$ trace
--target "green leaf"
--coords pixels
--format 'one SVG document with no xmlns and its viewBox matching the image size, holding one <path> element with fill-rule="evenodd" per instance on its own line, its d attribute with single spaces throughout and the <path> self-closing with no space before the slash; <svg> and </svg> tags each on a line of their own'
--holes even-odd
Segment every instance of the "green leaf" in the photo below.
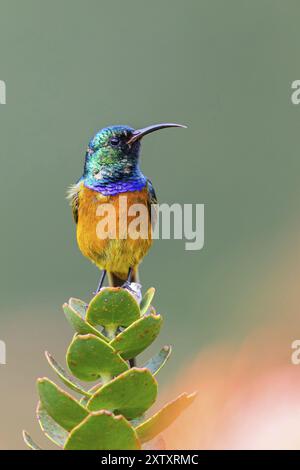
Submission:
<svg viewBox="0 0 300 470">
<path fill-rule="evenodd" d="M 84 321 L 86 314 L 88 306 L 85 302 L 79 299 L 74 298 L 70 298 L 68 303 L 71 308 L 77 313 L 78 313 Z"/>
<path fill-rule="evenodd" d="M 57 362 L 51 355 L 51 354 L 46 351 L 45 354 L 47 361 L 54 371 L 62 381 L 62 382 L 70 388 L 78 393 L 87 397 L 90 397 L 91 395 L 90 393 L 83 389 L 83 387 L 72 378 L 67 373 Z"/>
<path fill-rule="evenodd" d="M 140 443 L 133 428 L 123 416 L 116 416 L 106 411 L 103 410 L 96 413 L 92 413 L 78 426 L 71 432 L 65 446 L 65 450 L 136 450 L 140 449 Z"/>
<path fill-rule="evenodd" d="M 168 346 L 164 346 L 161 350 L 161 351 L 148 361 L 147 362 L 143 367 L 148 369 L 153 375 L 156 375 L 166 363 L 170 356 L 172 351 L 172 347 L 170 345 Z"/>
<path fill-rule="evenodd" d="M 136 430 L 137 434 L 142 442 L 146 442 L 154 438 L 155 436 L 163 431 L 174 422 L 179 415 L 192 403 L 197 393 L 189 394 L 184 393 L 166 405 L 160 410 L 150 418 L 137 427 Z"/>
<path fill-rule="evenodd" d="M 81 380 L 88 381 L 94 381 L 100 378 L 100 377 L 105 378 L 118 375 L 128 369 L 128 365 L 116 352 L 110 345 L 96 336 L 88 334 L 84 336 L 79 335 L 74 338 L 67 352 L 67 363 L 70 370 L 74 376 Z"/>
<path fill-rule="evenodd" d="M 81 398 L 79 402 L 81 404 L 85 407 L 86 407 L 88 402 L 91 397 L 91 396 L 104 384 L 100 382 L 102 381 L 98 381 L 93 387 L 88 390 L 89 395 L 87 398 L 86 396 Z"/>
<path fill-rule="evenodd" d="M 146 419 L 146 415 L 144 414 L 134 419 L 132 419 L 130 420 L 130 424 L 135 428 L 145 421 Z"/>
<path fill-rule="evenodd" d="M 147 314 L 146 313 L 152 301 L 155 294 L 155 287 L 154 289 L 153 287 L 148 289 L 141 301 L 140 306 L 141 315 Z"/>
<path fill-rule="evenodd" d="M 121 414 L 127 418 L 132 419 L 137 417 L 144 413 L 155 401 L 157 394 L 157 385 L 156 381 L 147 369 L 132 368 L 108 383 L 102 386 L 92 397 L 89 401 L 87 407 L 91 411 L 97 411 L 101 409 L 105 409 Z"/>
<path fill-rule="evenodd" d="M 37 408 L 37 418 L 41 428 L 44 433 L 53 443 L 62 448 L 63 448 L 68 436 L 68 432 L 56 423 L 47 412 L 40 401 Z"/>
<path fill-rule="evenodd" d="M 150 314 L 139 319 L 133 323 L 127 328 L 119 334 L 109 344 L 125 359 L 130 359 L 135 357 L 147 348 L 155 339 L 159 333 L 162 323 L 162 319 L 160 315 L 156 315 Z"/>
<path fill-rule="evenodd" d="M 84 407 L 86 407 L 89 400 L 89 397 L 83 396 L 85 397 L 82 397 L 79 401 L 80 404 Z"/>
<path fill-rule="evenodd" d="M 140 317 L 140 310 L 137 302 L 133 296 L 125 289 L 118 287 L 109 287 L 101 290 L 92 300 L 87 311 L 86 320 L 93 325 L 100 325 L 111 328 L 112 327 L 116 328 L 120 326 L 126 327 L 128 326 Z"/>
<path fill-rule="evenodd" d="M 32 439 L 30 435 L 25 431 L 23 431 L 23 439 L 26 445 L 32 450 L 42 450 Z"/>
<path fill-rule="evenodd" d="M 80 334 L 93 334 L 98 337 L 105 341 L 108 341 L 106 337 L 95 328 L 91 325 L 89 324 L 83 319 L 82 318 L 79 313 L 78 313 L 66 303 L 63 306 L 63 308 L 64 312 L 67 319 L 76 332 Z"/>
<path fill-rule="evenodd" d="M 38 379 L 38 390 L 41 403 L 51 417 L 61 426 L 68 431 L 72 430 L 76 426 L 88 415 L 87 410 L 82 406 L 71 396 L 47 378 Z"/>
</svg>

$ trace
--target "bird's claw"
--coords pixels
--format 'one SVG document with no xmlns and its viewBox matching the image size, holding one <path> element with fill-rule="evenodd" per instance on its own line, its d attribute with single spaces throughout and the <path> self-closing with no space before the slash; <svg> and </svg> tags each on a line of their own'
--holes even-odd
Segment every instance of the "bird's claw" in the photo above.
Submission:
<svg viewBox="0 0 300 470">
<path fill-rule="evenodd" d="M 121 287 L 124 289 L 129 289 L 127 290 L 133 291 L 133 289 L 131 287 L 131 283 L 128 281 L 126 281 Z"/>
<path fill-rule="evenodd" d="M 97 289 L 97 290 L 92 292 L 92 295 L 95 296 L 99 293 L 101 289 Z"/>
</svg>

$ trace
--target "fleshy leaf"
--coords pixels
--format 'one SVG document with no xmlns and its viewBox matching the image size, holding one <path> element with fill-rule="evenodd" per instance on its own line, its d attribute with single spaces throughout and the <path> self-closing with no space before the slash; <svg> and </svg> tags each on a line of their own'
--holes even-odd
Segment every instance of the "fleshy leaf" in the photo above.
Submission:
<svg viewBox="0 0 300 470">
<path fill-rule="evenodd" d="M 148 289 L 141 301 L 140 306 L 141 315 L 144 315 L 147 311 L 152 301 L 155 294 L 155 287 L 154 289 L 153 287 Z"/>
<path fill-rule="evenodd" d="M 33 440 L 29 434 L 25 431 L 23 431 L 23 439 L 26 445 L 32 450 L 42 450 Z"/>
<path fill-rule="evenodd" d="M 71 308 L 77 313 L 80 315 L 83 320 L 85 320 L 86 313 L 88 308 L 88 304 L 81 300 L 76 298 L 70 298 L 68 303 Z"/>
<path fill-rule="evenodd" d="M 89 306 L 86 317 L 87 322 L 93 325 L 100 325 L 106 327 L 120 327 L 118 326 L 126 327 L 128 326 L 140 317 L 140 310 L 137 302 L 133 296 L 125 289 L 118 287 L 109 287 L 101 290 L 92 300 Z"/>
<path fill-rule="evenodd" d="M 141 424 L 146 420 L 146 415 L 144 414 L 136 418 L 130 420 L 130 424 L 135 428 L 139 426 Z"/>
<path fill-rule="evenodd" d="M 134 430 L 127 420 L 122 416 L 116 416 L 106 411 L 103 410 L 99 412 L 92 413 L 79 425 L 71 432 L 65 446 L 65 450 L 136 450 L 140 449 L 140 444 L 138 439 Z"/>
<path fill-rule="evenodd" d="M 172 351 L 172 347 L 170 345 L 168 346 L 164 346 L 159 353 L 154 356 L 148 361 L 147 362 L 143 367 L 147 368 L 153 375 L 156 375 L 161 369 L 170 357 Z"/>
<path fill-rule="evenodd" d="M 86 407 L 89 400 L 89 397 L 83 396 L 85 397 L 82 397 L 79 401 L 80 404 L 84 407 Z"/>
<path fill-rule="evenodd" d="M 156 315 L 150 314 L 139 319 L 133 323 L 127 328 L 119 334 L 109 344 L 125 359 L 130 359 L 136 356 L 146 349 L 155 339 L 159 333 L 162 323 L 162 319 L 160 315 Z"/>
<path fill-rule="evenodd" d="M 60 447 L 63 448 L 64 445 L 68 436 L 68 432 L 56 423 L 47 412 L 40 401 L 37 408 L 37 415 L 38 421 L 42 430 L 47 437 L 55 444 Z"/>
<path fill-rule="evenodd" d="M 109 377 L 117 375 L 128 369 L 128 365 L 116 352 L 110 345 L 96 336 L 88 334 L 83 336 L 81 335 L 76 336 L 69 347 L 67 354 L 67 363 L 70 370 L 74 376 L 81 380 L 88 381 L 94 381 L 104 376 Z"/>
<path fill-rule="evenodd" d="M 64 312 L 67 319 L 76 332 L 83 335 L 86 334 L 93 334 L 98 337 L 105 341 L 108 341 L 106 337 L 95 328 L 84 320 L 71 306 L 66 303 L 63 306 L 63 308 Z"/>
<path fill-rule="evenodd" d="M 85 390 L 84 390 L 80 384 L 76 382 L 73 378 L 68 375 L 67 373 L 57 362 L 51 355 L 51 354 L 46 351 L 45 354 L 47 360 L 49 364 L 55 372 L 65 385 L 66 385 L 71 389 L 87 397 L 91 396 L 92 395 Z"/>
<path fill-rule="evenodd" d="M 51 417 L 61 426 L 68 431 L 72 430 L 76 426 L 88 415 L 88 411 L 71 396 L 47 378 L 38 379 L 38 390 L 41 403 Z"/>
<path fill-rule="evenodd" d="M 146 442 L 154 438 L 155 436 L 163 431 L 174 422 L 177 417 L 192 403 L 197 393 L 189 394 L 184 393 L 178 397 L 174 400 L 166 405 L 160 410 L 150 418 L 137 427 L 136 430 L 137 434 L 142 442 Z"/>
<path fill-rule="evenodd" d="M 132 368 L 117 377 L 101 387 L 92 397 L 87 404 L 87 408 L 91 411 L 97 411 L 103 409 L 111 411 L 117 414 L 121 414 L 127 418 L 132 419 L 137 417 L 144 413 L 155 401 L 157 394 L 157 384 L 151 373 L 146 369 Z"/>
<path fill-rule="evenodd" d="M 86 407 L 88 402 L 92 395 L 94 395 L 97 390 L 104 384 L 100 382 L 102 381 L 98 381 L 93 387 L 88 390 L 89 396 L 87 397 L 82 397 L 79 402 L 85 407 Z"/>
<path fill-rule="evenodd" d="M 109 340 L 103 333 L 104 328 L 103 327 L 97 328 L 95 328 L 86 321 L 86 315 L 89 305 L 85 302 L 79 299 L 75 298 L 70 298 L 68 302 L 69 307 L 74 310 L 91 329 L 89 333 L 94 334 L 107 341 L 109 341 Z M 87 333 L 79 333 L 79 331 L 77 332 L 80 334 L 89 334 Z"/>
</svg>

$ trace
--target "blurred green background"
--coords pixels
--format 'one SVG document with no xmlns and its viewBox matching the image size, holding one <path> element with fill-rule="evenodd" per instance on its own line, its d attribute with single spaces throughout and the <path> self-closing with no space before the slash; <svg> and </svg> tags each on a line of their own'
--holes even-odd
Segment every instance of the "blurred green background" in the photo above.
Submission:
<svg viewBox="0 0 300 470">
<path fill-rule="evenodd" d="M 61 361 L 72 334 L 62 314 L 61 305 L 69 296 L 76 296 L 88 300 L 97 283 L 98 271 L 78 252 L 71 212 L 65 197 L 67 187 L 81 175 L 87 141 L 100 127 L 119 123 L 139 127 L 158 122 L 171 121 L 188 124 L 186 131 L 165 131 L 144 139 L 141 166 L 154 183 L 160 202 L 205 203 L 205 248 L 200 252 L 184 251 L 184 241 L 157 241 L 142 266 L 141 277 L 144 288 L 154 285 L 157 289 L 155 306 L 166 317 L 163 332 L 153 351 L 165 342 L 174 344 L 174 356 L 160 378 L 163 386 L 202 348 L 227 340 L 240 342 L 253 326 L 272 313 L 262 308 L 251 309 L 251 299 L 260 295 L 262 283 L 288 248 L 284 237 L 298 223 L 300 190 L 299 126 L 300 108 L 291 104 L 291 82 L 300 78 L 299 48 L 300 40 L 299 20 L 300 6 L 299 1 L 259 0 L 159 0 L 146 1 L 130 0 L 63 0 L 0 0 L 0 78 L 7 84 L 7 105 L 0 105 L 1 167 L 0 203 L 1 207 L 1 303 L 0 336 L 7 344 L 7 366 L 0 366 L 0 448 L 23 448 L 20 430 L 24 427 L 36 437 L 40 434 L 33 415 L 36 402 L 34 378 L 50 373 L 42 352 L 47 348 Z"/>
</svg>

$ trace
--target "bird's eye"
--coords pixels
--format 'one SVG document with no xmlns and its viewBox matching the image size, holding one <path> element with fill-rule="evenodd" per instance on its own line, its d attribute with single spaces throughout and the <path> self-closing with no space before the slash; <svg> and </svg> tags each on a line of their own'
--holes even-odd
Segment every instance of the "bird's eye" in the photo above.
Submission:
<svg viewBox="0 0 300 470">
<path fill-rule="evenodd" d="M 112 137 L 110 140 L 110 144 L 113 146 L 117 146 L 119 143 L 119 138 L 115 137 Z"/>
</svg>

